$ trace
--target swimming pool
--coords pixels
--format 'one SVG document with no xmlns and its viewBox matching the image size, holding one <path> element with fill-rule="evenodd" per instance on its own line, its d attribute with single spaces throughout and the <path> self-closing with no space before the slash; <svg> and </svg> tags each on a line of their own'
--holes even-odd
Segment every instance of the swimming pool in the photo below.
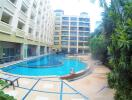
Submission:
<svg viewBox="0 0 132 100">
<path fill-rule="evenodd" d="M 66 75 L 70 73 L 71 68 L 74 68 L 74 71 L 77 72 L 78 72 L 85 69 L 86 68 L 86 64 L 82 62 L 77 59 L 68 59 L 65 55 L 49 54 L 51 55 L 46 55 L 38 58 L 26 61 L 19 63 L 9 66 L 2 68 L 0 69 L 3 70 L 5 72 L 7 72 L 13 74 L 23 75 L 30 76 L 61 76 Z"/>
</svg>

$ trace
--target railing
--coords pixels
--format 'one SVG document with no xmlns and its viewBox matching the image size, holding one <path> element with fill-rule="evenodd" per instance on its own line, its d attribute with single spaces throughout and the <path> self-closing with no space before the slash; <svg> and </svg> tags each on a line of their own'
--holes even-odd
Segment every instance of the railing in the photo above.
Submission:
<svg viewBox="0 0 132 100">
<path fill-rule="evenodd" d="M 16 36 L 24 38 L 25 34 L 25 32 L 23 30 L 19 29 L 17 29 L 16 32 Z"/>
<path fill-rule="evenodd" d="M 11 31 L 12 27 L 8 24 L 3 22 L 0 22 L 0 31 L 4 33 L 11 34 L 11 33 L 12 29 Z"/>
</svg>

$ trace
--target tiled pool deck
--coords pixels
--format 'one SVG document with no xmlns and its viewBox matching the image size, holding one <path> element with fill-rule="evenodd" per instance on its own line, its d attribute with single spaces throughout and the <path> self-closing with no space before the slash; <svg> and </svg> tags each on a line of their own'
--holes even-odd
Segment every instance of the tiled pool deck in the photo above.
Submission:
<svg viewBox="0 0 132 100">
<path fill-rule="evenodd" d="M 16 87 L 14 91 L 11 85 L 9 88 L 4 88 L 4 92 L 15 97 L 18 100 L 88 100 L 86 99 L 93 100 L 114 100 L 114 90 L 108 88 L 106 74 L 110 71 L 105 66 L 96 64 L 97 61 L 93 60 L 90 55 L 86 56 L 76 56 L 80 59 L 87 63 L 91 68 L 92 69 L 92 73 L 80 79 L 73 81 L 69 82 L 67 81 L 63 81 L 58 78 L 25 78 L 23 77 L 19 79 L 19 87 Z"/>
</svg>

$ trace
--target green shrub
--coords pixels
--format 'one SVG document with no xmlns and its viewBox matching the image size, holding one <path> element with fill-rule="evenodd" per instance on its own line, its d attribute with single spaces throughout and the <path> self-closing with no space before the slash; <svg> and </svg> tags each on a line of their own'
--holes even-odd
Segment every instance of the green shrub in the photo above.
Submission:
<svg viewBox="0 0 132 100">
<path fill-rule="evenodd" d="M 2 91 L 0 91 L 0 100 L 17 100 L 12 96 L 8 96 L 10 95 L 6 94 Z"/>
<path fill-rule="evenodd" d="M 90 48 L 93 58 L 95 58 L 101 60 L 104 64 L 105 62 L 107 59 L 106 60 L 107 56 L 106 58 L 107 54 L 107 46 L 106 42 L 104 38 L 104 35 L 96 35 L 90 39 Z"/>
</svg>

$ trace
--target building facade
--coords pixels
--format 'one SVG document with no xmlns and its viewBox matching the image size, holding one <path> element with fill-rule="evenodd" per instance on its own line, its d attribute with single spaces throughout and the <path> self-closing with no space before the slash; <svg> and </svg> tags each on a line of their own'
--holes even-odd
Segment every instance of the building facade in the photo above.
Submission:
<svg viewBox="0 0 132 100">
<path fill-rule="evenodd" d="M 39 55 L 44 54 L 51 51 L 51 47 L 53 46 L 53 42 L 54 24 L 54 12 L 52 8 L 51 7 L 49 0 L 1 0 L 0 3 L 0 63 L 8 62 L 14 60 L 26 58 L 31 56 L 35 56 Z"/>
<path fill-rule="evenodd" d="M 62 10 L 56 10 L 54 11 L 55 13 L 55 25 L 54 42 L 54 46 L 57 50 L 58 49 L 63 52 L 68 53 L 75 53 L 84 54 L 88 53 L 89 50 L 88 45 L 88 41 L 90 33 L 90 19 L 87 13 L 84 12 L 80 13 L 80 16 L 70 16 L 64 15 L 64 11 Z"/>
</svg>

